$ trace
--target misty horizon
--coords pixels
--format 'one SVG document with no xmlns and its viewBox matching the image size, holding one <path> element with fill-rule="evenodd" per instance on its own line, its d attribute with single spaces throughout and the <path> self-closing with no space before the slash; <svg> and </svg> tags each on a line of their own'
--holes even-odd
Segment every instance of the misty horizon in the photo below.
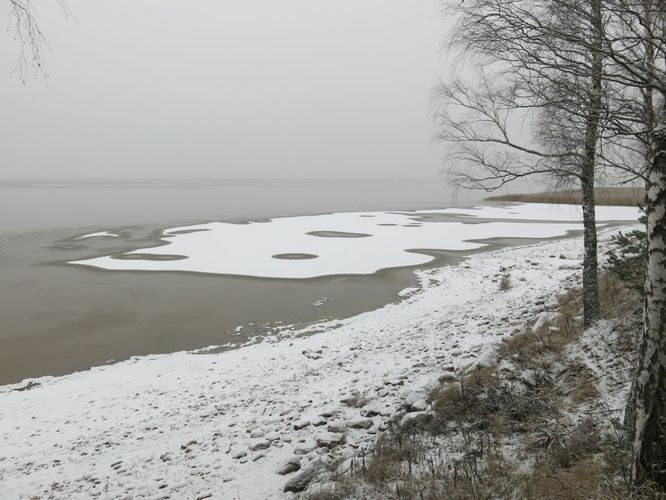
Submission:
<svg viewBox="0 0 666 500">
<path fill-rule="evenodd" d="M 108 6 L 75 0 L 67 2 L 73 17 L 68 19 L 53 1 L 38 6 L 39 24 L 49 44 L 45 51 L 47 78 L 30 71 L 25 86 L 13 69 L 20 47 L 8 29 L 0 46 L 0 90 L 5 114 L 14 117 L 0 126 L 3 159 L 2 178 L 180 178 L 184 169 L 188 178 L 432 178 L 440 174 L 442 149 L 432 141 L 431 89 L 446 70 L 440 56 L 442 29 L 435 1 L 415 5 L 374 0 L 360 4 L 347 0 L 331 5 L 303 0 L 275 3 L 265 0 L 220 4 L 209 1 L 187 4 L 170 0 L 157 5 L 125 1 Z"/>
</svg>

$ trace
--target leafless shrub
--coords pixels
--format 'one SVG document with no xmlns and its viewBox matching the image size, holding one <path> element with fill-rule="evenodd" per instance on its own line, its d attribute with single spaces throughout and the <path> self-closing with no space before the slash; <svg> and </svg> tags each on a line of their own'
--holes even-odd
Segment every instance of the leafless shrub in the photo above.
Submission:
<svg viewBox="0 0 666 500">
<path fill-rule="evenodd" d="M 536 384 L 528 386 L 521 384 L 519 390 L 510 384 L 501 384 L 494 367 L 486 367 L 475 371 L 461 380 L 462 384 L 451 384 L 439 390 L 433 391 L 430 398 L 435 412 L 435 418 L 431 424 L 437 432 L 444 432 L 447 428 L 454 432 L 462 430 L 488 433 L 494 439 L 538 426 L 542 419 L 557 416 L 558 412 L 555 402 L 555 395 L 546 389 L 539 375 L 535 377 Z"/>
<path fill-rule="evenodd" d="M 423 457 L 424 449 L 420 444 L 414 433 L 404 433 L 397 431 L 391 438 L 385 437 L 379 440 L 372 454 L 369 459 L 366 467 L 362 469 L 363 476 L 368 482 L 378 484 L 382 483 L 401 473 L 403 464 L 406 464 L 408 470 Z"/>
<path fill-rule="evenodd" d="M 592 419 L 588 418 L 579 423 L 572 431 L 564 435 L 558 436 L 550 442 L 547 449 L 546 455 L 558 468 L 571 468 L 586 458 L 601 452 L 601 436 L 596 424 Z"/>
</svg>

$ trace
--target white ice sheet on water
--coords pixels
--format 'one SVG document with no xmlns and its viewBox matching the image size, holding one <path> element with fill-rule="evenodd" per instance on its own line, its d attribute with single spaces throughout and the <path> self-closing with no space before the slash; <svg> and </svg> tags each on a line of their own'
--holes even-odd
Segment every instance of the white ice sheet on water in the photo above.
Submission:
<svg viewBox="0 0 666 500">
<path fill-rule="evenodd" d="M 476 207 L 472 209 L 450 209 L 413 212 L 362 212 L 279 218 L 268 221 L 242 224 L 218 222 L 170 229 L 163 232 L 167 245 L 128 252 L 119 258 L 109 256 L 73 262 L 77 264 L 113 270 L 180 271 L 276 278 L 307 278 L 346 274 L 371 274 L 381 269 L 424 264 L 435 258 L 413 250 L 474 250 L 486 245 L 472 240 L 507 237 L 516 238 L 546 238 L 564 236 L 568 231 L 581 229 L 580 212 L 567 205 L 524 204 L 495 207 Z M 464 214 L 483 219 L 512 219 L 516 221 L 493 221 L 474 224 L 454 221 L 438 222 L 419 219 L 423 214 Z M 639 212 L 631 207 L 600 207 L 599 220 L 636 220 Z M 323 237 L 309 232 L 352 233 L 367 237 Z M 274 258 L 280 254 L 308 254 L 317 258 L 301 259 Z M 572 221 L 560 223 L 547 221 Z"/>
<path fill-rule="evenodd" d="M 102 232 L 97 232 L 83 235 L 76 238 L 78 240 L 91 238 L 102 237 L 118 237 L 118 235 L 114 233 L 107 231 L 100 231 Z"/>
</svg>

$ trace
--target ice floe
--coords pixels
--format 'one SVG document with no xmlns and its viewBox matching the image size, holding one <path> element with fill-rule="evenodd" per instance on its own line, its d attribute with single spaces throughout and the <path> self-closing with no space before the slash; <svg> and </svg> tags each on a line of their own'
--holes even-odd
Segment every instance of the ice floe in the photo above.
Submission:
<svg viewBox="0 0 666 500">
<path fill-rule="evenodd" d="M 119 235 L 111 232 L 109 231 L 103 231 L 99 232 L 91 233 L 80 236 L 75 239 L 79 240 L 92 238 L 103 237 L 119 237 Z"/>
<path fill-rule="evenodd" d="M 218 222 L 168 229 L 163 232 L 164 246 L 140 249 L 122 254 L 76 261 L 71 263 L 111 270 L 178 271 L 274 278 L 300 279 L 334 275 L 358 275 L 371 274 L 386 268 L 421 265 L 432 261 L 435 257 L 422 252 L 430 250 L 469 251 L 485 246 L 484 240 L 496 238 L 530 238 L 541 239 L 565 236 L 569 231 L 581 229 L 581 214 L 578 208 L 569 205 L 513 204 L 509 205 L 408 212 L 360 212 L 277 218 L 265 222 L 232 223 Z M 635 221 L 638 217 L 638 209 L 630 207 L 598 207 L 598 221 Z M 442 214 L 446 219 L 433 221 L 432 214 Z M 468 223 L 471 218 L 479 220 L 474 224 Z"/>
</svg>

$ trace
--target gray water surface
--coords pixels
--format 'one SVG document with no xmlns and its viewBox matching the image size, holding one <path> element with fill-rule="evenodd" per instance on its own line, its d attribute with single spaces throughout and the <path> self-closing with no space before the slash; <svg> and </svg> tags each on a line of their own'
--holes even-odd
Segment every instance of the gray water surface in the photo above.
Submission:
<svg viewBox="0 0 666 500">
<path fill-rule="evenodd" d="M 482 193 L 468 193 L 461 198 L 441 180 L 352 181 L 333 180 L 193 181 L 96 181 L 58 182 L 0 181 L 0 384 L 16 382 L 29 377 L 65 374 L 137 355 L 172 352 L 243 341 L 283 324 L 305 325 L 323 319 L 347 317 L 398 300 L 397 292 L 415 283 L 413 268 L 388 269 L 369 276 L 335 276 L 304 280 L 286 280 L 164 272 L 104 271 L 65 264 L 69 261 L 105 255 L 161 244 L 159 238 L 165 228 L 199 222 L 258 220 L 272 217 L 344 211 L 405 210 L 466 205 L 480 200 Z M 77 240 L 78 235 L 105 230 L 117 232 L 121 237 Z M 430 267 L 456 260 L 461 254 L 441 252 Z"/>
</svg>

